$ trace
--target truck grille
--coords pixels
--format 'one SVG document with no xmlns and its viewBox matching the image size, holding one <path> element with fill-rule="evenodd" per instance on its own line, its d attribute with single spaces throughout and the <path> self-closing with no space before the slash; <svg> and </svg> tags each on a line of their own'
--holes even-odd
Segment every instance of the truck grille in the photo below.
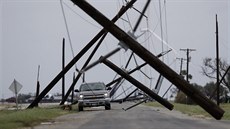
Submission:
<svg viewBox="0 0 230 129">
<path fill-rule="evenodd" d="M 103 99 L 104 98 L 104 94 L 101 94 L 97 95 L 84 95 L 84 99 Z"/>
</svg>

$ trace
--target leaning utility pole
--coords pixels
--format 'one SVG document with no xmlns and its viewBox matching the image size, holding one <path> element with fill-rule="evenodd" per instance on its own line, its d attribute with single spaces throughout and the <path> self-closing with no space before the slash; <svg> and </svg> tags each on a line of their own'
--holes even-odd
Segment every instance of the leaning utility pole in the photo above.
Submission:
<svg viewBox="0 0 230 129">
<path fill-rule="evenodd" d="M 62 51 L 62 70 L 64 70 L 65 66 L 65 38 L 63 38 L 63 42 Z M 62 80 L 62 101 L 64 99 L 65 91 L 65 75 L 63 75 Z"/>
<path fill-rule="evenodd" d="M 219 47 L 218 32 L 218 27 L 217 14 L 216 17 L 216 70 L 217 68 L 216 72 L 216 76 L 217 80 L 216 81 L 217 95 L 217 104 L 218 106 L 220 102 L 219 101 L 219 84 L 218 86 L 219 80 Z"/>
<path fill-rule="evenodd" d="M 128 74 L 123 70 L 118 67 L 110 61 L 106 59 L 103 59 L 103 57 L 101 57 L 102 61 L 101 59 L 102 63 L 103 63 L 110 68 L 116 72 L 127 80 L 131 83 L 138 88 L 143 91 L 151 97 L 157 101 L 170 110 L 174 109 L 173 108 L 173 105 L 166 100 L 162 98 L 158 95 L 152 91 L 152 90 L 145 86 L 137 80 Z"/>
<path fill-rule="evenodd" d="M 188 49 L 179 49 L 182 51 L 186 51 L 187 52 L 186 56 L 187 54 L 187 60 L 186 58 L 187 62 L 187 69 L 186 76 L 186 80 L 189 84 L 189 76 L 188 78 L 189 74 L 189 63 L 191 58 L 189 57 L 189 53 L 193 51 L 197 51 L 195 49 L 191 49 L 187 48 Z"/>
<path fill-rule="evenodd" d="M 126 33 L 107 18 L 100 12 L 88 3 L 87 1 L 83 0 L 70 0 L 90 16 L 101 25 L 114 36 L 119 40 L 123 42 L 126 46 L 141 58 L 149 64 L 149 65 L 160 73 L 171 82 L 186 94 L 198 104 L 215 118 L 219 120 L 220 119 L 221 119 L 224 113 L 224 110 L 222 109 L 213 102 L 203 95 L 199 90 L 195 88 L 187 82 L 184 79 L 168 66 L 161 61 L 154 55 L 136 41 Z"/>
</svg>

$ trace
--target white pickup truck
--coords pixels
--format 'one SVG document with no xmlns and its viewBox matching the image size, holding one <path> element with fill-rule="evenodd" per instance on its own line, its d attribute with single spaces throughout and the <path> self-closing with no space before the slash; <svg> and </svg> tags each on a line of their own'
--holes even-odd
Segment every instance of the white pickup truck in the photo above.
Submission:
<svg viewBox="0 0 230 129">
<path fill-rule="evenodd" d="M 110 110 L 111 108 L 110 100 L 111 102 L 111 100 L 109 92 L 106 88 L 106 85 L 104 83 L 100 82 L 95 82 L 93 83 L 85 83 L 81 84 L 79 90 L 75 90 L 77 93 L 78 91 L 78 107 L 79 111 L 83 111 L 83 107 L 92 107 L 101 106 L 105 106 L 105 110 Z"/>
</svg>

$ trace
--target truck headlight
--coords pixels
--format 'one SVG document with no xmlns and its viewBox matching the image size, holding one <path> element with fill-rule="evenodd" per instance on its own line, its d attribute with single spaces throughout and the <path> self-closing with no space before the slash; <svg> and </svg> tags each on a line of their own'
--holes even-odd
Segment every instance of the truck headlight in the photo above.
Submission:
<svg viewBox="0 0 230 129">
<path fill-rule="evenodd" d="M 82 95 L 79 96 L 82 100 L 84 96 Z"/>
<path fill-rule="evenodd" d="M 105 93 L 104 96 L 107 97 L 108 97 L 108 93 Z"/>
</svg>

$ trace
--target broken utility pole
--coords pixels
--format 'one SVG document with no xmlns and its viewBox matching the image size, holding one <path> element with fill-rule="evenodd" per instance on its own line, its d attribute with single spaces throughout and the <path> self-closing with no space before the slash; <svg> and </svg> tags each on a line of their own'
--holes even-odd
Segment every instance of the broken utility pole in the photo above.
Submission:
<svg viewBox="0 0 230 129">
<path fill-rule="evenodd" d="M 147 63 L 144 63 L 138 66 L 132 70 L 127 73 L 130 74 L 131 74 L 138 70 L 139 70 L 143 67 L 147 65 Z M 116 79 L 107 84 L 106 87 L 108 87 L 119 81 L 123 79 L 124 78 L 120 77 Z"/>
<path fill-rule="evenodd" d="M 220 119 L 221 119 L 224 113 L 224 110 L 223 110 L 213 102 L 210 100 L 205 96 L 198 90 L 191 85 L 186 81 L 179 75 L 168 66 L 165 64 L 154 55 L 136 41 L 117 26 L 112 22 L 96 9 L 87 2 L 84 0 L 70 0 L 89 15 L 101 25 L 114 36 L 121 41 L 126 45 L 135 53 L 141 58 L 145 61 L 153 68 L 163 75 L 166 78 L 174 84 L 177 88 L 181 90 L 186 94 L 198 104 L 215 118 L 219 120 Z"/>
<path fill-rule="evenodd" d="M 163 105 L 170 110 L 174 109 L 173 108 L 173 105 L 164 99 L 162 98 L 147 87 L 145 86 L 141 83 L 132 77 L 124 71 L 118 67 L 108 60 L 106 59 L 102 60 L 103 63 L 110 68 L 116 72 L 128 81 L 134 85 L 138 88 L 143 91 L 152 98 L 154 99 Z"/>
<path fill-rule="evenodd" d="M 124 98 L 122 99 L 121 99 L 120 103 L 124 102 L 134 93 L 139 89 L 137 88 L 134 90 Z M 161 80 L 161 75 L 160 75 L 155 87 L 155 90 L 159 89 L 160 85 L 159 87 L 160 82 L 162 79 Z M 170 52 L 172 50 L 167 50 L 169 51 L 163 52 L 157 55 L 157 58 L 159 58 Z M 134 69 L 131 71 L 127 73 L 129 74 L 133 73 L 131 72 L 135 70 L 135 71 L 141 69 L 141 66 L 140 68 L 138 67 Z M 148 63 L 144 63 L 143 66 L 144 66 Z M 118 79 L 120 79 L 119 77 Z"/>
</svg>

